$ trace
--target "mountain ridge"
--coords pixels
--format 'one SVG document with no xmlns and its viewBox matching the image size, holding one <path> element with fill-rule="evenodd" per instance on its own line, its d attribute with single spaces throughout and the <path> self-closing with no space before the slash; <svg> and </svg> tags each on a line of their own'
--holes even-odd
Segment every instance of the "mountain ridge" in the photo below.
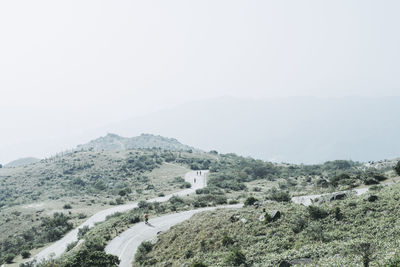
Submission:
<svg viewBox="0 0 400 267">
<path fill-rule="evenodd" d="M 159 135 L 155 135 L 146 133 L 142 133 L 141 135 L 133 137 L 123 137 L 117 134 L 112 133 L 108 133 L 106 136 L 100 137 L 96 139 L 92 140 L 85 144 L 78 145 L 76 149 L 79 150 L 91 150 L 100 151 L 102 150 L 109 151 L 125 150 L 134 149 L 159 148 L 174 151 L 186 151 L 190 150 L 195 151 L 200 151 L 200 150 L 190 146 L 180 143 L 177 139 L 164 137 Z"/>
</svg>

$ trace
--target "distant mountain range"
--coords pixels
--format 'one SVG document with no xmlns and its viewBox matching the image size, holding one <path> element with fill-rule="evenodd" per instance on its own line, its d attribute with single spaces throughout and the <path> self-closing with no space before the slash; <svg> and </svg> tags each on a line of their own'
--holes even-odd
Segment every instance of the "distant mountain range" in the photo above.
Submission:
<svg viewBox="0 0 400 267">
<path fill-rule="evenodd" d="M 149 132 L 166 136 L 172 136 L 185 143 L 194 145 L 205 150 L 216 150 L 223 153 L 233 152 L 241 155 L 279 162 L 302 163 L 319 163 L 330 160 L 341 159 L 349 159 L 357 161 L 366 161 L 396 158 L 400 156 L 400 97 L 367 98 L 363 97 L 326 98 L 306 97 L 295 97 L 268 99 L 246 99 L 225 97 L 216 99 L 201 100 L 151 114 L 146 116 L 134 118 L 111 125 L 106 130 L 114 131 L 127 136 L 134 136 L 141 132 Z"/>
<path fill-rule="evenodd" d="M 116 134 L 109 133 L 106 136 L 98 138 L 89 142 L 86 144 L 78 145 L 76 150 L 90 150 L 101 151 L 103 150 L 108 151 L 112 151 L 134 149 L 159 148 L 166 150 L 179 151 L 185 151 L 190 150 L 195 151 L 199 151 L 199 150 L 181 143 L 177 140 L 173 138 L 168 138 L 160 136 L 149 134 L 142 134 L 139 136 L 130 138 L 122 137 Z"/>
<path fill-rule="evenodd" d="M 8 168 L 15 167 L 23 166 L 35 163 L 39 161 L 40 161 L 40 159 L 32 157 L 25 157 L 27 158 L 22 158 L 12 161 L 4 166 Z"/>
</svg>

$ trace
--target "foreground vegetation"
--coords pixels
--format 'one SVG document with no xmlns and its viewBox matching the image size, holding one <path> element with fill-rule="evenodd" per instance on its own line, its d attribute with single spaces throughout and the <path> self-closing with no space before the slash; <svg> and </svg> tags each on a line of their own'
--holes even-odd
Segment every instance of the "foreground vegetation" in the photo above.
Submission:
<svg viewBox="0 0 400 267">
<path fill-rule="evenodd" d="M 160 234 L 155 245 L 144 243 L 135 256 L 137 260 L 136 265 L 180 266 L 184 264 L 191 266 L 290 266 L 296 264 L 310 266 L 400 266 L 400 240 L 400 227 L 397 223 L 400 216 L 400 185 L 385 188 L 377 187 L 366 196 L 350 196 L 343 200 L 329 201 L 317 206 L 311 206 L 307 207 L 291 203 L 268 201 L 257 207 L 251 205 L 239 210 L 219 210 L 197 214 L 189 220 L 171 228 L 168 232 Z"/>
</svg>

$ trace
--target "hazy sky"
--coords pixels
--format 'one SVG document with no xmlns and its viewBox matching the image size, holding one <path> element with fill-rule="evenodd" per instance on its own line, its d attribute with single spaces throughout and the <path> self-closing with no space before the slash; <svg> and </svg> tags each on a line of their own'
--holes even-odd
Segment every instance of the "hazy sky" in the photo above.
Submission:
<svg viewBox="0 0 400 267">
<path fill-rule="evenodd" d="M 193 1 L 99 1 L 19 1 L 5 0 L 0 2 L 0 109 L 2 120 L 0 134 L 0 150 L 22 142 L 34 142 L 39 135 L 48 140 L 61 133 L 66 134 L 115 120 L 120 120 L 200 98 L 210 98 L 227 95 L 240 97 L 265 98 L 282 96 L 307 95 L 326 97 L 352 95 L 373 96 L 384 95 L 400 95 L 400 37 L 398 33 L 400 1 L 339 0 L 333 1 L 280 1 L 235 1 L 231 0 Z"/>
</svg>

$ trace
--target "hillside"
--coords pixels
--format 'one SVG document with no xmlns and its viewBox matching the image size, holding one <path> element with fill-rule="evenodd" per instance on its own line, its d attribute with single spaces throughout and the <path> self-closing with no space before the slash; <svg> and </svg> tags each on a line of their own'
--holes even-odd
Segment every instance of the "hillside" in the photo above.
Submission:
<svg viewBox="0 0 400 267">
<path fill-rule="evenodd" d="M 248 206 L 238 211 L 234 210 L 220 210 L 199 214 L 159 235 L 155 245 L 148 243 L 145 248 L 136 253 L 136 259 L 140 260 L 135 265 L 190 266 L 291 266 L 299 264 L 303 266 L 362 266 L 366 262 L 373 266 L 400 266 L 400 245 L 398 237 L 400 233 L 400 226 L 396 223 L 400 215 L 400 186 L 397 184 L 391 187 L 377 188 L 364 197 L 349 196 L 343 200 L 329 201 L 317 206 L 305 207 L 297 204 L 266 201 L 258 207 Z M 280 213 L 275 218 L 276 210 Z"/>
<path fill-rule="evenodd" d="M 118 135 L 109 133 L 106 136 L 93 140 L 86 144 L 78 145 L 77 150 L 84 149 L 82 150 L 107 151 L 113 151 L 135 149 L 140 149 L 159 148 L 164 150 L 177 151 L 187 151 L 191 150 L 200 151 L 190 146 L 181 144 L 178 140 L 150 134 L 142 134 L 139 136 L 130 138 L 122 137 Z"/>
<path fill-rule="evenodd" d="M 40 159 L 32 157 L 28 157 L 26 158 L 21 158 L 10 162 L 5 165 L 4 167 L 10 168 L 15 167 L 23 166 L 35 163 L 39 161 L 40 161 Z"/>
<path fill-rule="evenodd" d="M 112 206 L 130 202 L 143 200 L 181 190 L 186 186 L 182 178 L 194 163 L 212 160 L 216 156 L 205 154 L 198 154 L 186 152 L 174 152 L 158 149 L 143 149 L 139 150 L 107 151 L 98 152 L 94 151 L 78 151 L 67 153 L 61 153 L 56 156 L 28 165 L 11 168 L 0 168 L 0 262 L 4 262 L 4 257 L 9 254 L 17 255 L 25 251 L 32 251 L 50 242 L 57 240 L 68 231 L 96 212 Z"/>
</svg>

